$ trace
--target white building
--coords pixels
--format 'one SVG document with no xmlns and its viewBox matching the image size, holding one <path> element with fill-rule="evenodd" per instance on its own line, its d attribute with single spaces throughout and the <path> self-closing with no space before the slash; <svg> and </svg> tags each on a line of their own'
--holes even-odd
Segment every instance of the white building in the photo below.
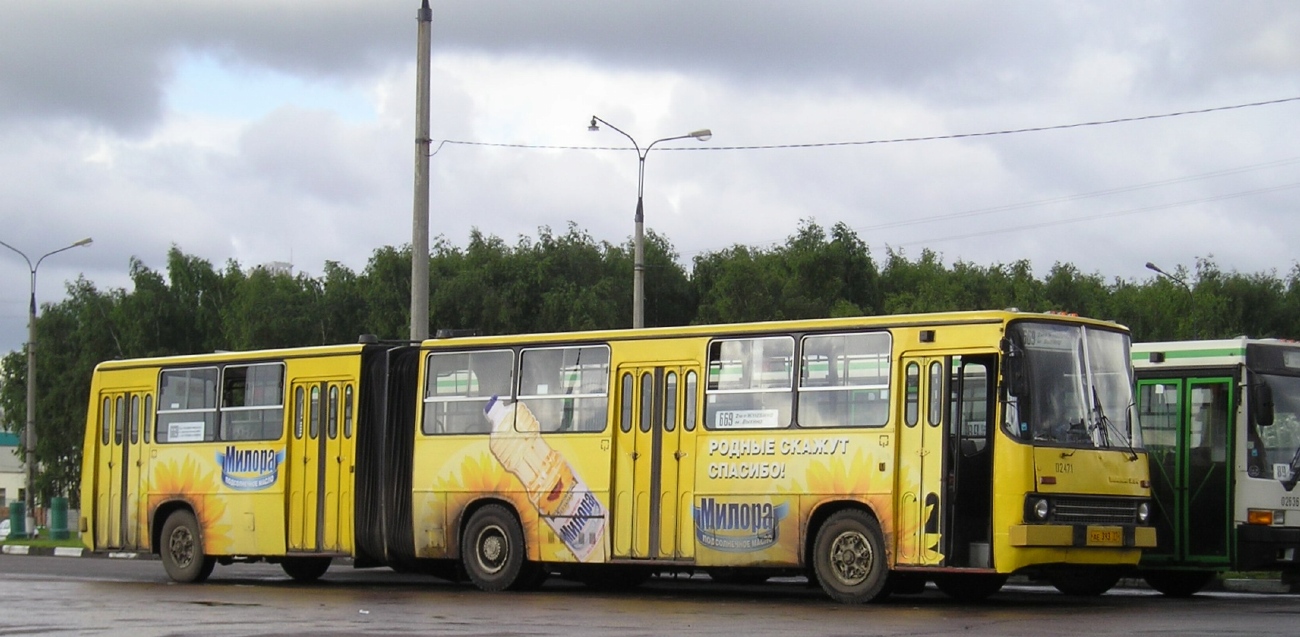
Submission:
<svg viewBox="0 0 1300 637">
<path fill-rule="evenodd" d="M 6 512 L 10 502 L 21 501 L 21 497 L 25 490 L 25 478 L 23 462 L 19 454 L 20 450 L 20 440 L 18 434 L 7 432 L 0 432 L 0 509 Z"/>
</svg>

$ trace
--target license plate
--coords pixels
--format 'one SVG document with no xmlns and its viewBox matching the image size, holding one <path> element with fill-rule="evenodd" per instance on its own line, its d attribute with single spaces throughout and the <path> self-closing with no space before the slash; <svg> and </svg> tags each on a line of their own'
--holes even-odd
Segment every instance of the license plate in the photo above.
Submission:
<svg viewBox="0 0 1300 637">
<path fill-rule="evenodd" d="M 1119 529 L 1089 528 L 1087 542 L 1089 546 L 1123 546 L 1123 532 Z"/>
</svg>

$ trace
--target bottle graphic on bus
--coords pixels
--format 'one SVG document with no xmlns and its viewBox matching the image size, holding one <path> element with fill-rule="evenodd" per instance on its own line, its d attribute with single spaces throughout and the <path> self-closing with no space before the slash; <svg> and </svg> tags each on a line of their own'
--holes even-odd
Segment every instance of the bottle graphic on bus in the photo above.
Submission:
<svg viewBox="0 0 1300 637">
<path fill-rule="evenodd" d="M 540 436 L 540 424 L 525 403 L 519 401 L 507 406 L 494 395 L 485 406 L 484 414 L 493 427 L 489 439 L 490 450 L 505 469 L 517 477 L 540 516 L 581 562 L 602 562 L 605 558 L 605 509 L 565 459 Z"/>
</svg>

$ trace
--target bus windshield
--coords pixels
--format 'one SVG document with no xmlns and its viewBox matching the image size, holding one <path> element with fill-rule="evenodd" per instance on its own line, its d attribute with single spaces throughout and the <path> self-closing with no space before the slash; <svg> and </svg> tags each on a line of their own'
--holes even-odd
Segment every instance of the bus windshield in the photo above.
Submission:
<svg viewBox="0 0 1300 637">
<path fill-rule="evenodd" d="M 1251 449 L 1248 455 L 1248 472 L 1251 477 L 1293 481 L 1293 476 L 1300 472 L 1300 377 L 1271 374 L 1257 374 L 1257 380 L 1267 383 L 1272 392 L 1274 416 L 1271 426 L 1251 425 Z"/>
<path fill-rule="evenodd" d="M 1132 449 L 1141 446 L 1132 424 L 1133 397 L 1131 372 L 1128 364 L 1130 341 L 1125 333 L 1077 325 L 1019 322 L 1009 330 L 1013 351 L 1018 350 L 1022 358 L 1023 380 L 1010 397 L 1011 407 L 1007 411 L 1010 433 L 1023 440 L 1032 440 L 1034 444 Z"/>
</svg>

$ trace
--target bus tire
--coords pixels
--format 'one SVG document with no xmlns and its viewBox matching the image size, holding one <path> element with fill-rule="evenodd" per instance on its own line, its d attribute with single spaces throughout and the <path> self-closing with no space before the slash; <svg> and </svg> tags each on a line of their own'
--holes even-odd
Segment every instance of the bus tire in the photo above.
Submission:
<svg viewBox="0 0 1300 637">
<path fill-rule="evenodd" d="M 864 603 L 884 597 L 889 573 L 883 536 L 878 523 L 870 514 L 860 510 L 844 510 L 831 515 L 818 531 L 813 550 L 814 572 L 823 590 L 833 599 L 842 603 Z"/>
<path fill-rule="evenodd" d="M 1075 571 L 1064 571 L 1050 574 L 1047 579 L 1057 590 L 1066 595 L 1082 597 L 1095 597 L 1104 594 L 1117 584 L 1120 578 L 1120 573 L 1104 569 L 1092 570 L 1083 569 Z"/>
<path fill-rule="evenodd" d="M 169 577 L 174 581 L 182 583 L 195 583 L 205 581 L 215 568 L 215 559 L 204 554 L 198 523 L 193 513 L 185 508 L 170 514 L 163 525 L 160 544 L 160 558 Z"/>
<path fill-rule="evenodd" d="M 280 563 L 284 572 L 295 581 L 304 583 L 316 581 L 325 574 L 332 562 L 332 557 L 287 557 Z"/>
<path fill-rule="evenodd" d="M 1211 571 L 1143 571 L 1142 576 L 1150 587 L 1168 597 L 1181 598 L 1190 597 L 1203 589 L 1215 576 L 1215 572 Z"/>
<path fill-rule="evenodd" d="M 499 505 L 487 505 L 473 514 L 462 537 L 461 551 L 464 568 L 472 582 L 481 590 L 495 592 L 511 589 L 530 583 L 530 572 L 526 572 L 526 556 L 522 528 L 514 516 L 505 508 Z"/>
<path fill-rule="evenodd" d="M 1008 575 L 1000 574 L 974 573 L 941 573 L 934 576 L 933 580 L 940 591 L 951 598 L 961 602 L 977 602 L 986 599 L 1000 590 L 1008 579 Z"/>
</svg>

